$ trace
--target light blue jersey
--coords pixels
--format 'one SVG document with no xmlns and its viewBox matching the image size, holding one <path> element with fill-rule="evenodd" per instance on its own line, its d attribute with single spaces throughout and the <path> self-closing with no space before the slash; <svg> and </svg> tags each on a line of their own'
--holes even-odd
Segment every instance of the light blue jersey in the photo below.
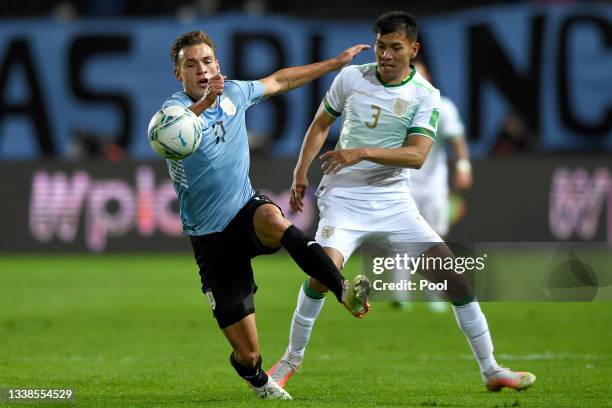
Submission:
<svg viewBox="0 0 612 408">
<path fill-rule="evenodd" d="M 250 158 L 245 119 L 246 110 L 251 106 L 262 101 L 265 86 L 258 81 L 233 81 L 225 81 L 224 93 L 218 98 L 215 106 L 205 110 L 199 117 L 203 124 L 202 140 L 198 149 L 185 159 L 177 161 L 167 160 L 169 171 L 179 200 L 180 212 L 184 232 L 189 235 L 202 235 L 222 231 L 255 193 L 249 177 Z M 187 107 L 195 103 L 185 92 L 176 92 L 164 103 L 163 107 L 178 105 Z"/>
</svg>

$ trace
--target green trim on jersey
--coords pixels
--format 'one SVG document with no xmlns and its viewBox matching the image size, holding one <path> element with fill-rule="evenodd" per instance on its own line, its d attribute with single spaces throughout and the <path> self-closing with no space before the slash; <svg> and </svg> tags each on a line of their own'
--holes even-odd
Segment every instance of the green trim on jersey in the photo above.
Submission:
<svg viewBox="0 0 612 408">
<path fill-rule="evenodd" d="M 418 127 L 412 127 L 407 130 L 407 135 L 413 134 L 417 134 L 424 135 L 431 138 L 435 141 L 436 139 L 436 133 L 426 128 Z"/>
<path fill-rule="evenodd" d="M 429 91 L 430 93 L 434 91 L 436 89 L 430 84 L 428 84 L 420 82 L 416 77 L 412 82 L 413 85 L 417 86 Z"/>
<path fill-rule="evenodd" d="M 434 128 L 436 128 L 436 127 L 439 117 L 440 112 L 439 109 L 435 108 L 435 110 L 434 108 L 430 117 L 429 125 Z"/>
<path fill-rule="evenodd" d="M 324 107 L 325 111 L 331 116 L 333 117 L 337 117 L 341 116 L 341 113 L 334 110 L 325 98 L 323 99 Z"/>
<path fill-rule="evenodd" d="M 404 85 L 410 81 L 414 76 L 416 72 L 416 70 L 412 65 L 412 70 L 408 76 L 398 84 L 389 84 L 385 83 L 380 74 L 378 68 L 376 68 L 376 72 L 375 73 L 376 77 L 381 84 L 385 87 L 398 87 Z"/>
</svg>

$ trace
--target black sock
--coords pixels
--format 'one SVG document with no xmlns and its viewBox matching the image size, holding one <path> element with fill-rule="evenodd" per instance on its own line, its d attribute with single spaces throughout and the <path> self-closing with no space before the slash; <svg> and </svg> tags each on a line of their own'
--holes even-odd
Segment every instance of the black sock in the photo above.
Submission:
<svg viewBox="0 0 612 408">
<path fill-rule="evenodd" d="M 254 387 L 260 387 L 264 385 L 268 382 L 268 377 L 265 371 L 261 369 L 262 363 L 262 359 L 261 354 L 259 357 L 255 367 L 246 367 L 240 364 L 235 358 L 234 351 L 230 355 L 230 362 L 233 367 L 240 376 L 247 381 Z"/>
<path fill-rule="evenodd" d="M 342 291 L 342 283 L 344 279 L 333 262 L 318 243 L 304 234 L 301 230 L 292 225 L 286 230 L 281 239 L 281 244 L 289 253 L 301 269 L 309 275 L 325 285 L 333 292 L 339 301 L 341 301 Z"/>
</svg>

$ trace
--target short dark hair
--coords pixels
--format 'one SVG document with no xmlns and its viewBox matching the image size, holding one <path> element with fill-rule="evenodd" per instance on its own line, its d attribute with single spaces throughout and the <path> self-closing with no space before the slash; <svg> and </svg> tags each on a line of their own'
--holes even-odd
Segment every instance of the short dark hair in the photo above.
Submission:
<svg viewBox="0 0 612 408">
<path fill-rule="evenodd" d="M 374 33 L 383 35 L 398 31 L 404 31 L 410 41 L 414 42 L 417 41 L 418 35 L 418 29 L 415 17 L 403 11 L 390 11 L 378 17 L 373 26 Z"/>
<path fill-rule="evenodd" d="M 179 54 L 181 50 L 185 47 L 201 44 L 208 44 L 216 55 L 215 45 L 211 37 L 202 31 L 198 30 L 185 33 L 176 38 L 170 49 L 170 57 L 173 63 L 175 68 L 177 68 L 179 63 Z"/>
</svg>

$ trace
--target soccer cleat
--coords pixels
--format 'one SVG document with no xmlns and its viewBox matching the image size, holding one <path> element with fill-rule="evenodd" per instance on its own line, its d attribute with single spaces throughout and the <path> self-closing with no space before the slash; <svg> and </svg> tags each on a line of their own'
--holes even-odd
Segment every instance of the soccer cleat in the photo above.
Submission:
<svg viewBox="0 0 612 408">
<path fill-rule="evenodd" d="M 367 301 L 371 288 L 370 280 L 365 275 L 357 275 L 350 284 L 346 279 L 344 282 L 344 288 L 342 294 L 342 304 L 356 317 L 361 318 L 370 311 L 370 306 Z"/>
<path fill-rule="evenodd" d="M 485 381 L 486 388 L 490 391 L 497 392 L 506 387 L 519 391 L 529 388 L 536 380 L 536 376 L 529 372 L 516 372 L 504 367 L 495 367 L 488 373 L 483 374 Z"/>
<path fill-rule="evenodd" d="M 268 377 L 268 382 L 264 385 L 260 387 L 251 387 L 257 396 L 261 399 L 270 399 L 291 400 L 292 398 L 289 393 L 280 386 L 270 377 Z"/>
<path fill-rule="evenodd" d="M 297 357 L 289 355 L 287 350 L 282 357 L 277 361 L 267 373 L 276 383 L 282 387 L 284 387 L 289 379 L 298 369 L 302 362 L 302 358 Z"/>
</svg>

